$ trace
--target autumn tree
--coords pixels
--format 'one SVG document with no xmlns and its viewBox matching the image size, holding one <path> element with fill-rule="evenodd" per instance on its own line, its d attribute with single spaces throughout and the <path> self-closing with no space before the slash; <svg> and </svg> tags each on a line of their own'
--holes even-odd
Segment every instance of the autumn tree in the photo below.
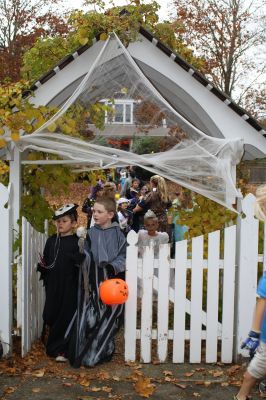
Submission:
<svg viewBox="0 0 266 400">
<path fill-rule="evenodd" d="M 263 2 L 259 0 L 248 2 L 244 0 L 190 0 L 173 0 L 174 7 L 173 14 L 175 31 L 185 44 L 206 60 L 206 67 L 204 72 L 208 75 L 216 86 L 240 103 L 245 104 L 244 97 L 252 89 L 261 90 L 257 83 L 261 83 L 261 78 L 266 72 L 265 46 L 266 32 L 265 28 L 266 16 L 263 10 Z"/>
<path fill-rule="evenodd" d="M 181 39 L 176 37 L 175 33 L 172 26 L 169 22 L 159 22 L 158 13 L 159 5 L 155 0 L 148 3 L 132 0 L 129 5 L 116 7 L 107 8 L 106 3 L 102 0 L 88 0 L 84 2 L 89 6 L 95 5 L 90 12 L 84 12 L 80 10 L 76 10 L 70 13 L 68 21 L 70 28 L 67 38 L 40 38 L 31 49 L 26 52 L 23 58 L 23 67 L 22 69 L 23 77 L 32 81 L 36 80 L 43 74 L 53 67 L 63 56 L 69 53 L 78 47 L 86 44 L 91 45 L 93 39 L 101 33 L 104 40 L 110 32 L 116 32 L 120 39 L 126 46 L 137 38 L 140 25 L 144 26 L 150 30 L 161 40 L 173 50 L 177 52 L 193 65 L 197 68 L 203 68 L 205 64 L 203 59 L 195 56 L 192 50 L 185 46 Z M 44 61 L 40 61 L 40 55 L 44 55 Z"/>
<path fill-rule="evenodd" d="M 150 30 L 174 51 L 176 51 L 196 68 L 204 68 L 205 64 L 203 59 L 195 56 L 192 50 L 185 45 L 181 37 L 176 36 L 171 24 L 167 22 L 159 23 L 157 14 L 158 4 L 154 1 L 145 4 L 139 1 L 131 1 L 127 7 L 113 7 L 109 9 L 102 8 L 98 11 L 93 11 L 86 13 L 79 11 L 72 12 L 68 20 L 69 28 L 69 34 L 61 37 L 55 34 L 50 30 L 46 34 L 40 30 L 39 38 L 31 48 L 24 54 L 23 72 L 30 81 L 37 79 L 55 65 L 64 55 L 81 45 L 91 44 L 94 37 L 100 34 L 100 39 L 105 40 L 110 32 L 115 31 L 126 46 L 137 38 L 140 25 L 144 26 Z M 23 97 L 24 85 L 18 84 L 7 84 L 0 88 L 0 124 L 7 129 L 0 130 L 0 148 L 8 146 L 8 140 L 19 141 L 21 132 L 29 134 L 42 125 L 56 111 L 43 107 L 35 107 Z M 47 181 L 49 187 L 63 181 L 63 173 L 57 168 L 40 168 L 36 165 L 23 169 L 26 171 L 24 183 L 30 196 L 24 198 L 22 212 L 36 227 L 41 220 L 39 202 L 42 206 L 42 216 L 48 216 L 47 205 L 40 198 L 40 188 L 44 188 Z M 78 113 L 76 108 L 70 108 L 63 116 L 48 128 L 52 135 L 59 127 L 61 133 L 70 135 L 81 134 L 81 130 L 76 128 L 77 118 L 84 118 L 83 110 Z M 96 103 L 91 105 L 89 112 L 95 126 L 101 124 L 104 106 Z M 29 22 L 24 36 L 34 34 L 34 26 Z M 65 178 L 66 183 L 71 181 L 72 177 L 68 172 Z M 38 208 L 38 222 L 34 218 L 34 211 Z M 4 163 L 0 168 L 6 175 L 6 166 Z M 20 57 L 26 47 L 21 46 L 19 52 Z M 104 6 L 104 1 L 97 1 L 97 6 Z M 30 156 L 38 159 L 40 155 L 31 154 Z M 177 132 L 173 132 L 173 140 L 175 137 Z M 44 154 L 45 158 L 52 157 Z"/>
<path fill-rule="evenodd" d="M 59 15 L 57 7 L 62 3 L 62 0 L 0 0 L 0 82 L 7 79 L 10 81 L 17 81 L 20 77 L 20 72 L 22 55 L 33 45 L 38 37 L 50 36 L 52 37 L 58 34 L 63 35 L 68 32 L 68 28 L 65 19 Z"/>
</svg>

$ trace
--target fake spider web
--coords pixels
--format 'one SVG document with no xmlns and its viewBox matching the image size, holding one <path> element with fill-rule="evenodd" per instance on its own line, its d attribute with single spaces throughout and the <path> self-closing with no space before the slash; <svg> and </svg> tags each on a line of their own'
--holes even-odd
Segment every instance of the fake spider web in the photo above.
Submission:
<svg viewBox="0 0 266 400">
<path fill-rule="evenodd" d="M 89 71 L 75 91 L 52 118 L 32 134 L 23 136 L 19 144 L 21 150 L 29 148 L 60 155 L 64 159 L 77 160 L 77 165 L 83 163 L 79 171 L 130 165 L 139 166 L 173 181 L 230 208 L 235 198 L 239 196 L 232 177 L 232 169 L 241 159 L 243 152 L 243 141 L 213 138 L 205 134 L 187 120 L 166 101 L 146 77 L 116 35 L 112 33 L 103 46 Z"/>
</svg>

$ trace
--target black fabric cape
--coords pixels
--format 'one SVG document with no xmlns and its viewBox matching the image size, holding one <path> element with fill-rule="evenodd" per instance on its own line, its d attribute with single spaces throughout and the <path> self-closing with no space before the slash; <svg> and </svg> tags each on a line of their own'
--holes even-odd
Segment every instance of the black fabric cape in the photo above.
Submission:
<svg viewBox="0 0 266 400">
<path fill-rule="evenodd" d="M 43 257 L 45 266 L 51 265 L 56 257 L 54 268 L 48 269 L 39 264 L 37 269 L 41 274 L 40 279 L 43 279 L 46 296 L 43 314 L 44 325 L 49 326 L 49 332 L 46 344 L 46 351 L 49 356 L 56 358 L 58 354 L 63 353 L 67 356 L 67 342 L 65 338 L 65 333 L 76 311 L 77 303 L 78 282 L 79 270 L 78 266 L 85 257 L 79 253 L 78 242 L 78 237 L 74 235 L 65 236 L 58 239 L 56 235 L 52 235 L 46 242 Z"/>
<path fill-rule="evenodd" d="M 85 366 L 92 367 L 97 364 L 111 359 L 115 347 L 114 342 L 114 337 L 121 324 L 123 316 L 124 305 L 120 305 L 108 306 L 102 303 L 99 296 L 99 289 L 100 283 L 109 278 L 119 277 L 124 278 L 126 254 L 126 240 L 118 225 L 115 221 L 110 228 L 102 229 L 96 225 L 88 230 L 88 239 L 85 248 L 85 258 L 80 269 L 78 299 L 77 315 L 73 327 L 69 327 L 71 340 L 69 354 L 69 360 L 72 366 L 76 367 Z"/>
</svg>

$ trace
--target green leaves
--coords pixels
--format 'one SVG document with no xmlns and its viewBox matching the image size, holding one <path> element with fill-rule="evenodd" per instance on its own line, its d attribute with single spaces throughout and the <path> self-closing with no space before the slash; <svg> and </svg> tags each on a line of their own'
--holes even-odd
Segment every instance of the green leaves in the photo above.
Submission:
<svg viewBox="0 0 266 400">
<path fill-rule="evenodd" d="M 180 225 L 185 225 L 189 228 L 187 233 L 185 234 L 185 238 L 190 239 L 197 236 L 205 235 L 206 239 L 208 234 L 216 230 L 222 230 L 230 223 L 235 223 L 237 214 L 228 210 L 224 207 L 200 195 L 184 189 L 186 202 L 181 200 L 181 205 L 171 212 L 179 216 L 176 223 Z M 207 255 L 207 240 L 205 240 L 204 249 L 206 257 Z M 221 251 L 223 247 L 223 243 L 222 241 Z"/>
</svg>

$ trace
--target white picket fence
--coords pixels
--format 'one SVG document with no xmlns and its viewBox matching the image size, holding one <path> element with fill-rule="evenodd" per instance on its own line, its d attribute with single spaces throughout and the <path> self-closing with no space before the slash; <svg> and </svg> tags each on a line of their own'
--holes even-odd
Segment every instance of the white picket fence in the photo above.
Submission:
<svg viewBox="0 0 266 400">
<path fill-rule="evenodd" d="M 229 363 L 241 354 L 240 345 L 250 328 L 256 297 L 258 262 L 266 264 L 265 256 L 258 254 L 258 222 L 253 216 L 254 196 L 250 194 L 242 202 L 242 209 L 245 215 L 239 217 L 237 225 L 226 228 L 223 232 L 212 232 L 208 238 L 208 258 L 203 258 L 203 236 L 197 237 L 192 240 L 192 251 L 188 254 L 187 241 L 177 242 L 176 247 L 175 259 L 169 258 L 169 245 L 161 245 L 159 259 L 154 259 L 152 246 L 147 248 L 142 259 L 138 259 L 137 234 L 129 233 L 126 266 L 126 277 L 130 292 L 125 311 L 125 360 L 130 361 L 140 360 L 146 363 L 156 360 L 162 362 L 171 360 L 175 363 L 182 363 L 186 361 L 193 363 L 203 362 L 212 363 L 219 361 Z M 46 235 L 36 232 L 24 218 L 22 224 L 22 253 L 18 263 L 17 302 L 17 322 L 22 334 L 22 356 L 29 351 L 33 342 L 40 336 L 42 328 L 42 312 L 44 300 L 44 290 L 36 272 L 38 254 L 43 252 Z M 0 284 L 1 301 L 0 306 L 0 341 L 6 343 L 5 354 L 10 350 L 11 342 L 12 300 L 11 251 L 11 230 L 10 210 L 4 206 L 10 197 L 10 190 L 0 185 L 0 213 L 3 235 L 0 242 L 1 265 L 2 265 Z M 220 234 L 224 234 L 224 252 L 220 254 Z M 142 289 L 138 296 L 138 281 Z M 264 253 L 265 255 L 266 240 L 264 240 Z"/>
<path fill-rule="evenodd" d="M 40 233 L 35 230 L 23 216 L 22 221 L 22 254 L 20 258 L 18 258 L 17 271 L 17 328 L 21 329 L 21 353 L 23 357 L 31 348 L 32 343 L 38 339 L 41 335 L 43 325 L 42 314 L 43 308 L 44 306 L 45 294 L 42 281 L 39 281 L 39 274 L 36 269 L 39 258 L 39 254 L 43 254 L 44 245 L 47 238 L 47 234 Z"/>
<path fill-rule="evenodd" d="M 170 259 L 169 252 L 169 245 L 161 245 L 159 259 L 155 260 L 152 246 L 146 248 L 142 259 L 138 259 L 137 234 L 131 232 L 128 236 L 129 245 L 127 258 L 126 277 L 129 287 L 130 295 L 126 304 L 125 321 L 125 360 L 130 361 L 137 361 L 137 341 L 140 340 L 140 360 L 145 363 L 149 363 L 154 360 L 154 353 L 159 362 L 169 361 L 169 341 L 172 341 L 171 361 L 175 363 L 184 363 L 186 343 L 189 343 L 189 356 L 187 360 L 191 363 L 199 363 L 203 361 L 210 363 L 220 361 L 226 363 L 232 363 L 234 330 L 234 309 L 236 226 L 224 229 L 224 258 L 220 259 L 220 231 L 209 234 L 208 243 L 208 260 L 203 260 L 203 236 L 193 238 L 191 259 L 187 260 L 187 240 L 176 243 L 175 259 Z M 138 297 L 137 283 L 140 279 L 141 291 L 140 318 L 137 322 Z M 207 285 L 205 296 L 207 300 L 206 310 L 203 309 L 204 292 L 203 287 L 204 280 Z M 172 311 L 172 327 L 169 326 L 169 304 Z M 221 321 L 218 320 L 220 293 L 221 297 L 220 307 Z M 221 341 L 220 357 L 218 357 L 218 341 Z M 205 356 L 203 356 L 203 342 L 205 349 Z M 189 299 L 186 291 L 190 288 Z"/>
</svg>

